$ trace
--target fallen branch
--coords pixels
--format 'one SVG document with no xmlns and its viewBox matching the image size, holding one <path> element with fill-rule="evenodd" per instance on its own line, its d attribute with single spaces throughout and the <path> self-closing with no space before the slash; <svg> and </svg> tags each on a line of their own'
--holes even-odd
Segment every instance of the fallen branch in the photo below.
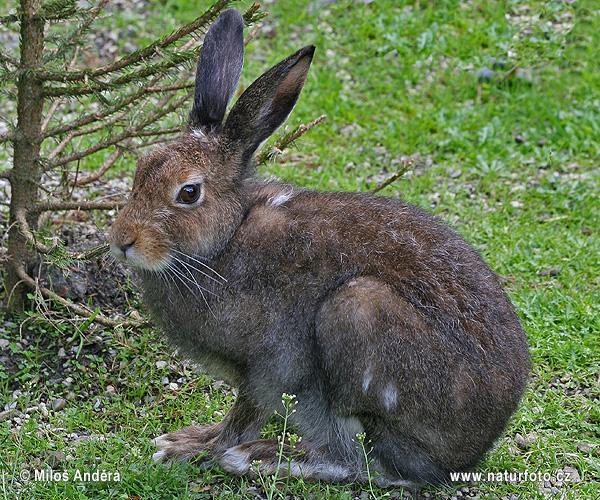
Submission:
<svg viewBox="0 0 600 500">
<path fill-rule="evenodd" d="M 409 168 L 413 163 L 413 159 L 412 158 L 404 163 L 403 167 L 394 173 L 389 176 L 388 178 L 381 182 L 374 188 L 370 192 L 372 195 L 382 190 L 401 177 L 407 172 Z"/>
<path fill-rule="evenodd" d="M 85 306 L 75 304 L 69 300 L 62 297 L 51 290 L 43 286 L 35 279 L 28 275 L 22 266 L 17 266 L 16 270 L 19 277 L 23 282 L 43 297 L 49 300 L 56 301 L 73 313 L 80 316 L 86 321 L 92 320 L 97 323 L 110 328 L 123 327 L 141 328 L 150 326 L 150 322 L 146 321 L 126 320 L 128 321 L 118 321 L 107 318 L 103 315 Z"/>
<path fill-rule="evenodd" d="M 264 151 L 256 157 L 256 164 L 260 165 L 266 163 L 274 156 L 280 154 L 288 146 L 327 117 L 326 115 L 322 115 L 307 125 L 302 124 L 292 131 L 286 134 L 277 141 L 268 151 Z"/>
</svg>

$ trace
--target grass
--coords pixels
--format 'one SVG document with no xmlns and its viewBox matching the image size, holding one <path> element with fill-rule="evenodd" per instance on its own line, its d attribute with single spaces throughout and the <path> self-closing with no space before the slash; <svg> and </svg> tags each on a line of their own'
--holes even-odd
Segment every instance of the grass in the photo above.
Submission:
<svg viewBox="0 0 600 500">
<path fill-rule="evenodd" d="M 475 470 L 485 475 L 508 471 L 556 475 L 560 471 L 578 471 L 575 480 L 547 485 L 557 488 L 551 498 L 577 499 L 596 498 L 600 487 L 600 221 L 600 97 L 600 18 L 595 1 L 460 1 L 412 2 L 384 0 L 368 3 L 341 0 L 327 7 L 316 2 L 294 0 L 266 4 L 274 38 L 259 38 L 248 47 L 243 82 L 246 86 L 265 69 L 301 46 L 314 42 L 318 49 L 305 90 L 289 122 L 290 128 L 325 113 L 328 117 L 276 163 L 264 166 L 262 173 L 315 189 L 367 191 L 398 168 L 406 157 L 415 159 L 409 172 L 382 193 L 426 207 L 455 226 L 483 255 L 504 280 L 527 331 L 532 351 L 532 380 L 521 406 L 498 445 Z M 0 337 L 10 341 L 11 371 L 0 366 L 0 403 L 11 406 L 15 389 L 20 411 L 64 398 L 67 407 L 59 411 L 34 409 L 18 430 L 14 421 L 0 421 L 1 498 L 113 498 L 136 499 L 183 498 L 253 498 L 262 491 L 259 483 L 231 477 L 218 470 L 202 471 L 190 464 L 168 467 L 148 465 L 153 449 L 148 438 L 184 425 L 221 420 L 234 396 L 231 390 L 202 376 L 172 356 L 156 331 L 122 332 L 88 328 L 80 356 L 65 368 L 55 353 L 79 347 L 81 337 L 67 324 L 54 327 L 29 319 L 21 336 L 17 324 L 0 332 Z M 448 499 L 467 485 L 482 498 L 543 498 L 544 480 L 497 480 L 426 489 L 420 495 Z M 120 482 L 18 481 L 21 470 L 39 468 L 58 452 L 65 455 L 56 470 L 120 472 Z M 204 4 L 173 0 L 152 5 L 155 22 L 144 21 L 145 28 L 170 29 L 189 20 Z M 287 496 L 346 499 L 360 496 L 360 486 L 314 485 L 292 480 Z M 493 58 L 524 70 L 525 77 L 478 83 L 477 72 Z M 402 493 L 364 487 L 364 494 L 384 498 Z M 282 428 L 274 421 L 265 432 L 275 437 Z M 61 373 L 70 374 L 71 386 L 65 386 Z"/>
</svg>

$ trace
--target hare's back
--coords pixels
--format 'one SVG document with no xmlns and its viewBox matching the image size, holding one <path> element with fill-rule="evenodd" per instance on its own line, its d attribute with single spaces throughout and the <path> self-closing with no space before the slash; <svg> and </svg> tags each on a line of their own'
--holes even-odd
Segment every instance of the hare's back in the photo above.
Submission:
<svg viewBox="0 0 600 500">
<path fill-rule="evenodd" d="M 390 290 L 423 321 L 452 340 L 453 335 L 460 342 L 469 337 L 485 348 L 495 345 L 494 339 L 500 336 L 523 343 L 523 333 L 513 308 L 497 277 L 477 252 L 457 233 L 444 223 L 424 210 L 399 200 L 356 193 L 324 193 L 294 190 L 286 187 L 267 185 L 246 219 L 243 230 L 238 235 L 240 262 L 249 277 L 260 276 L 260 280 L 272 280 L 265 284 L 277 290 L 283 300 L 320 301 L 344 284 L 361 277 L 377 280 Z"/>
</svg>

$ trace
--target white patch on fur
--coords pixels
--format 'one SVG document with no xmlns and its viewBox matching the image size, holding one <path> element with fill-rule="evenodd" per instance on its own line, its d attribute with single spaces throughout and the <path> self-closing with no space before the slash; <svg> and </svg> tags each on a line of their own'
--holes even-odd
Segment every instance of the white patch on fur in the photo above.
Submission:
<svg viewBox="0 0 600 500">
<path fill-rule="evenodd" d="M 331 463 L 327 463 L 322 466 L 320 472 L 319 470 L 318 478 L 326 482 L 334 482 L 341 481 L 345 480 L 350 477 L 350 471 L 346 468 L 338 464 Z"/>
<path fill-rule="evenodd" d="M 152 458 L 155 463 L 157 463 L 162 462 L 164 457 L 165 457 L 165 452 L 162 450 L 153 454 Z"/>
<path fill-rule="evenodd" d="M 267 205 L 274 206 L 280 206 L 287 202 L 288 201 L 293 197 L 293 192 L 291 191 L 287 191 L 289 192 L 282 193 L 268 199 L 267 204 Z"/>
<path fill-rule="evenodd" d="M 219 465 L 228 472 L 238 475 L 242 475 L 247 473 L 251 467 L 251 463 L 249 461 L 249 452 L 242 452 L 238 447 L 234 447 L 227 450 L 218 461 Z"/>
<path fill-rule="evenodd" d="M 207 136 L 205 135 L 201 129 L 192 129 L 190 134 L 197 138 L 205 141 L 207 140 Z"/>
<path fill-rule="evenodd" d="M 397 402 L 397 390 L 394 385 L 390 383 L 386 387 L 382 393 L 382 398 L 384 406 L 387 410 L 389 410 L 396 406 Z"/>
<path fill-rule="evenodd" d="M 373 378 L 373 374 L 372 367 L 370 364 L 366 371 L 363 378 L 363 382 L 362 389 L 363 387 L 363 392 L 366 393 L 369 388 L 371 382 Z"/>
<path fill-rule="evenodd" d="M 356 435 L 364 432 L 364 428 L 362 424 L 358 418 L 350 417 L 343 420 L 345 430 L 352 439 L 353 440 Z"/>
<path fill-rule="evenodd" d="M 299 464 L 295 461 L 288 462 L 283 460 L 280 466 L 279 470 L 277 470 L 276 464 L 271 463 L 265 464 L 261 463 L 258 468 L 263 475 L 276 475 L 279 477 L 287 477 L 288 475 L 292 477 L 302 477 L 306 479 L 317 479 L 321 478 L 321 471 L 314 465 L 306 463 Z"/>
<path fill-rule="evenodd" d="M 165 437 L 169 434 L 164 434 L 160 436 L 159 436 L 152 440 L 152 444 L 158 448 L 159 449 L 165 448 L 168 445 L 172 442 Z"/>
</svg>

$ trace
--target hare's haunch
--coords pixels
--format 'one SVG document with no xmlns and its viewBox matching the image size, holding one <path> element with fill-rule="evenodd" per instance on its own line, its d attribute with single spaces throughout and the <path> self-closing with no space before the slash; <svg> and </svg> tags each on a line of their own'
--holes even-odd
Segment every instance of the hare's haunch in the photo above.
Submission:
<svg viewBox="0 0 600 500">
<path fill-rule="evenodd" d="M 252 174 L 252 156 L 260 145 L 286 120 L 301 93 L 315 49 L 307 46 L 267 71 L 242 94 L 225 119 L 226 110 L 238 84 L 243 61 L 243 18 L 231 9 L 220 16 L 207 33 L 198 66 L 194 101 L 187 129 L 178 141 L 142 156 L 137 167 L 131 198 L 109 232 L 112 255 L 137 269 L 147 306 L 171 342 L 213 374 L 238 387 L 238 398 L 222 422 L 200 427 L 187 427 L 157 438 L 156 460 L 171 461 L 193 458 L 220 465 L 234 474 L 252 474 L 257 460 L 262 473 L 276 473 L 279 445 L 275 440 L 259 440 L 259 431 L 276 410 L 280 412 L 282 394 L 296 394 L 296 412 L 289 417 L 303 439 L 282 464 L 293 475 L 315 480 L 346 481 L 366 479 L 367 465 L 356 435 L 363 432 L 370 461 L 369 472 L 382 485 L 446 481 L 450 472 L 471 468 L 499 437 L 522 396 L 528 374 L 528 346 L 518 318 L 494 273 L 461 237 L 427 212 L 400 201 L 362 194 L 312 192 L 277 183 L 262 182 Z"/>
</svg>

